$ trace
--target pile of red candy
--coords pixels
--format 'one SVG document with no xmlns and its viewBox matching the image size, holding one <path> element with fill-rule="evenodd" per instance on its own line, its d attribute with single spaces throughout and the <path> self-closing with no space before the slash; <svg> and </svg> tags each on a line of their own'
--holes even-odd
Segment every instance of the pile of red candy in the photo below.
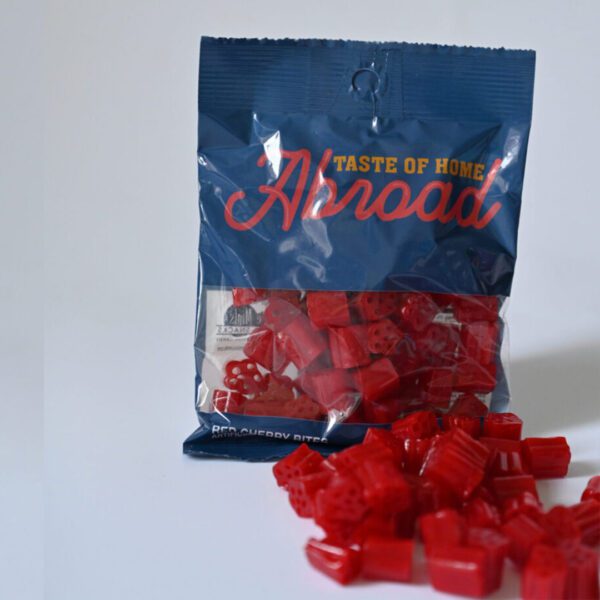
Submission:
<svg viewBox="0 0 600 600">
<path fill-rule="evenodd" d="M 473 394 L 486 395 L 495 389 L 497 378 L 497 356 L 500 343 L 499 301 L 497 297 L 422 293 L 416 292 L 309 292 L 233 288 L 233 304 L 236 308 L 265 302 L 262 322 L 250 335 L 244 349 L 245 358 L 229 361 L 224 368 L 223 389 L 214 389 L 212 397 L 213 407 L 221 412 L 312 419 L 320 419 L 333 413 L 346 422 L 388 423 L 408 412 L 427 407 L 442 413 L 450 409 L 452 403 L 462 415 L 463 398 L 471 399 Z M 292 377 L 283 373 L 291 363 Z"/>
<path fill-rule="evenodd" d="M 369 428 L 363 442 L 325 458 L 304 444 L 273 466 L 278 485 L 287 490 L 292 507 L 300 517 L 311 518 L 324 530 L 324 540 L 310 539 L 305 552 L 312 566 L 344 585 L 358 578 L 410 582 L 413 576 L 413 555 L 415 535 L 423 542 L 429 582 L 436 590 L 475 597 L 486 596 L 501 586 L 506 557 L 521 571 L 521 592 L 524 600 L 598 599 L 598 553 L 594 548 L 600 540 L 600 475 L 591 479 L 578 504 L 544 509 L 537 495 L 536 479 L 566 476 L 570 460 L 570 449 L 564 437 L 521 439 L 522 421 L 512 413 L 489 413 L 482 419 L 459 416 L 443 420 L 441 429 L 434 411 L 417 411 L 392 424 L 391 429 Z"/>
</svg>

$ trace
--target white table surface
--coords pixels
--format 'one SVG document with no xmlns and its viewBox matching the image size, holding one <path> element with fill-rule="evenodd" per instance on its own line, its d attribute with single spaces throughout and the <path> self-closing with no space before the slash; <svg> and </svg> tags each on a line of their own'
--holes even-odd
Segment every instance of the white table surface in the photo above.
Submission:
<svg viewBox="0 0 600 600">
<path fill-rule="evenodd" d="M 534 116 L 524 194 L 518 263 L 510 310 L 514 410 L 524 416 L 528 435 L 567 434 L 574 456 L 568 478 L 539 484 L 547 502 L 576 502 L 589 476 L 600 472 L 600 341 L 597 171 L 600 133 L 597 69 L 599 54 L 597 1 L 475 3 L 468 1 L 277 2 L 133 1 L 84 2 L 65 0 L 45 3 L 5 2 L 0 41 L 7 66 L 1 109 L 4 133 L 0 153 L 8 177 L 0 178 L 2 197 L 18 200 L 2 206 L 0 222 L 3 260 L 0 401 L 0 598 L 14 600 L 172 600 L 194 598 L 436 598 L 426 585 L 363 584 L 343 590 L 308 567 L 301 548 L 314 528 L 294 516 L 267 465 L 191 459 L 181 455 L 181 442 L 196 426 L 193 404 L 193 339 L 197 246 L 196 125 L 197 50 L 199 34 L 243 36 L 338 37 L 535 48 L 538 52 Z M 516 598 L 517 579 L 510 574 L 498 598 Z"/>
</svg>

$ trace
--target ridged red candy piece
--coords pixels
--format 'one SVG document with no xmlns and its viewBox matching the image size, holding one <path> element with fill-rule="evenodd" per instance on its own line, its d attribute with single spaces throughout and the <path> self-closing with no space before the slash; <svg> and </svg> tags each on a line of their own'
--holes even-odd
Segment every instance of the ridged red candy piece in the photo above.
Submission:
<svg viewBox="0 0 600 600">
<path fill-rule="evenodd" d="M 549 542 L 546 530 L 539 524 L 524 514 L 519 514 L 506 522 L 501 528 L 502 533 L 510 540 L 509 556 L 517 565 L 521 566 L 525 564 L 529 557 L 531 551 L 536 544 Z"/>
<path fill-rule="evenodd" d="M 581 542 L 581 531 L 571 510 L 565 506 L 557 505 L 548 511 L 543 517 L 541 523 L 547 533 L 550 540 L 557 544 L 567 541 L 577 542 Z"/>
<path fill-rule="evenodd" d="M 600 543 L 600 503 L 593 500 L 587 500 L 574 505 L 569 508 L 581 533 L 582 542 L 590 546 L 594 546 Z"/>
<path fill-rule="evenodd" d="M 310 321 L 304 314 L 300 313 L 299 315 L 277 332 L 279 345 L 284 355 L 299 369 L 304 369 L 309 366 L 324 353 L 328 350 L 328 346 L 325 335 L 315 328 Z"/>
<path fill-rule="evenodd" d="M 306 299 L 308 315 L 310 319 L 317 327 L 322 328 L 332 326 L 344 326 L 349 325 L 351 321 L 349 305 L 346 293 L 342 291 L 328 291 L 324 292 L 308 292 Z"/>
<path fill-rule="evenodd" d="M 299 517 L 304 518 L 309 518 L 314 516 L 314 505 L 317 492 L 327 486 L 332 476 L 330 471 L 322 470 L 299 477 L 291 479 L 288 485 L 288 495 L 291 506 Z"/>
<path fill-rule="evenodd" d="M 281 407 L 277 416 L 300 419 L 313 420 L 320 420 L 324 415 L 323 409 L 307 395 L 301 395 L 297 397 L 287 400 Z"/>
<path fill-rule="evenodd" d="M 436 512 L 446 508 L 457 508 L 458 502 L 454 494 L 447 489 L 446 487 L 428 479 L 419 477 L 415 486 L 415 507 L 418 514 L 424 514 Z M 406 440 L 412 442 L 413 440 Z"/>
<path fill-rule="evenodd" d="M 581 499 L 582 501 L 589 500 L 593 500 L 600 503 L 600 475 L 592 477 L 588 482 L 587 485 L 582 494 Z"/>
<path fill-rule="evenodd" d="M 529 491 L 525 491 L 517 495 L 512 496 L 506 499 L 503 504 L 503 520 L 506 521 L 519 514 L 523 514 L 529 517 L 535 521 L 540 523 L 543 513 L 543 507 L 537 495 Z"/>
<path fill-rule="evenodd" d="M 461 346 L 460 353 L 468 359 L 482 365 L 487 365 L 494 362 L 498 347 L 498 328 L 497 323 L 481 321 L 463 324 L 460 333 Z"/>
<path fill-rule="evenodd" d="M 525 473 L 521 453 L 521 446 L 519 441 L 509 439 L 481 437 L 480 442 L 488 447 L 491 453 L 489 468 L 488 473 L 494 476 L 503 476 L 520 475 Z"/>
<path fill-rule="evenodd" d="M 405 324 L 413 330 L 418 332 L 424 330 L 428 325 L 432 323 L 439 310 L 439 308 L 430 295 L 423 293 L 409 293 L 404 295 L 398 314 L 403 324 Z"/>
<path fill-rule="evenodd" d="M 452 406 L 450 413 L 456 415 L 462 415 L 476 417 L 487 417 L 489 410 L 486 404 L 476 396 L 472 394 L 465 393 L 460 395 L 455 401 Z"/>
<path fill-rule="evenodd" d="M 460 344 L 460 336 L 457 327 L 451 324 L 435 323 L 431 323 L 422 331 L 413 333 L 413 338 L 415 342 L 417 351 L 424 361 L 434 366 L 453 365 L 456 361 L 456 354 Z"/>
<path fill-rule="evenodd" d="M 521 582 L 521 599 L 526 600 L 557 600 L 565 598 L 567 579 L 567 563 L 563 552 L 558 548 L 543 544 L 538 544 L 533 548 L 523 571 Z"/>
<path fill-rule="evenodd" d="M 268 297 L 268 290 L 264 289 L 244 288 L 232 288 L 232 293 L 233 305 L 238 307 L 264 300 Z"/>
<path fill-rule="evenodd" d="M 397 537 L 398 531 L 398 513 L 382 513 L 374 511 L 370 511 L 365 515 L 364 519 L 353 527 L 347 542 L 354 544 L 363 544 L 367 538 L 373 536 L 389 538 L 393 538 Z"/>
<path fill-rule="evenodd" d="M 474 438 L 479 438 L 481 431 L 481 422 L 479 417 L 475 417 L 464 415 L 446 414 L 442 416 L 443 430 L 448 431 L 454 429 L 461 429 Z"/>
<path fill-rule="evenodd" d="M 368 321 L 375 321 L 386 318 L 392 314 L 397 307 L 398 295 L 390 292 L 361 292 L 356 295 L 354 299 L 354 304 L 363 320 Z"/>
<path fill-rule="evenodd" d="M 263 316 L 263 325 L 268 328 L 277 333 L 281 331 L 294 320 L 303 314 L 298 306 L 281 298 L 275 297 L 271 297 L 265 309 Z"/>
<path fill-rule="evenodd" d="M 294 399 L 293 381 L 286 377 L 277 377 L 272 373 L 265 375 L 266 385 L 265 389 L 261 391 L 256 395 L 255 400 L 261 402 L 275 403 L 281 405 Z"/>
<path fill-rule="evenodd" d="M 437 436 L 428 438 L 418 438 L 408 437 L 403 440 L 405 453 L 404 464 L 404 468 L 407 473 L 418 475 L 420 473 L 426 456 L 432 445 L 437 438 Z"/>
<path fill-rule="evenodd" d="M 239 393 L 231 390 L 214 389 L 212 399 L 213 408 L 220 412 L 225 412 L 241 414 L 243 411 L 244 404 L 246 401 L 246 397 Z"/>
<path fill-rule="evenodd" d="M 533 494 L 537 497 L 538 495 L 535 480 L 531 475 L 516 475 L 512 476 L 495 477 L 491 479 L 491 487 L 496 497 L 500 503 L 504 503 L 509 498 L 520 495 L 524 492 L 529 492 Z"/>
<path fill-rule="evenodd" d="M 490 576 L 488 570 L 488 559 L 484 550 L 480 548 L 456 546 L 434 546 L 427 558 L 427 567 L 431 584 L 437 591 L 472 597 L 482 597 L 489 593 L 488 589 Z"/>
<path fill-rule="evenodd" d="M 598 564 L 599 556 L 597 552 L 583 545 L 576 543 L 571 543 L 560 546 L 567 562 L 567 580 L 565 597 L 569 600 L 597 600 L 600 596 L 598 577 Z"/>
<path fill-rule="evenodd" d="M 469 526 L 479 528 L 498 528 L 501 524 L 501 517 L 498 508 L 493 504 L 480 497 L 476 497 L 469 500 L 463 507 L 463 513 Z"/>
<path fill-rule="evenodd" d="M 394 539 L 378 536 L 369 536 L 364 542 L 362 550 L 362 574 L 366 579 L 403 582 L 410 582 L 412 578 L 412 567 L 414 542 L 409 539 Z"/>
<path fill-rule="evenodd" d="M 344 327 L 329 328 L 328 333 L 329 347 L 333 366 L 337 368 L 342 368 L 347 369 L 367 365 L 371 362 L 371 356 L 367 347 L 368 343 L 368 329 L 367 325 L 361 324 Z"/>
<path fill-rule="evenodd" d="M 359 390 L 362 395 L 363 401 L 368 403 L 376 401 L 394 394 L 399 388 L 400 378 L 389 358 L 381 358 L 369 365 L 356 370 L 355 377 Z"/>
<path fill-rule="evenodd" d="M 359 575 L 361 568 L 361 560 L 359 552 L 354 548 L 333 544 L 326 539 L 321 541 L 311 538 L 306 545 L 305 550 L 308 560 L 313 567 L 344 586 L 354 580 Z"/>
<path fill-rule="evenodd" d="M 362 405 L 363 411 L 367 422 L 377 424 L 386 424 L 394 421 L 402 414 L 406 411 L 407 403 L 400 398 L 382 398 Z"/>
<path fill-rule="evenodd" d="M 400 439 L 412 438 L 419 439 L 432 437 L 440 432 L 436 416 L 432 411 L 425 410 L 423 411 L 417 411 L 401 419 L 394 422 L 391 430 L 394 436 Z"/>
<path fill-rule="evenodd" d="M 486 573 L 487 575 L 486 588 L 488 594 L 500 587 L 502 583 L 503 571 L 504 563 L 509 551 L 510 543 L 508 538 L 495 529 L 491 528 L 477 527 L 468 527 L 466 537 L 466 545 L 470 547 L 476 547 L 485 551 L 487 564 Z"/>
<path fill-rule="evenodd" d="M 418 526 L 422 540 L 428 552 L 433 547 L 437 545 L 444 545 L 457 546 L 462 545 L 465 539 L 466 529 L 466 525 L 463 517 L 455 509 L 443 509 L 436 512 L 422 515 L 418 518 Z"/>
<path fill-rule="evenodd" d="M 439 367 L 431 370 L 426 377 L 423 378 L 423 386 L 422 395 L 423 401 L 434 409 L 449 409 L 453 389 L 454 373 L 453 368 L 443 367 Z"/>
<path fill-rule="evenodd" d="M 458 498 L 466 500 L 474 491 L 483 479 L 485 468 L 489 455 L 488 449 L 459 428 L 445 434 L 440 441 L 433 445 L 426 455 L 421 474 L 431 478 L 446 486 L 456 494 Z"/>
<path fill-rule="evenodd" d="M 478 321 L 495 321 L 498 319 L 499 307 L 498 297 L 493 296 L 469 295 L 471 296 L 462 295 L 464 296 L 453 296 L 450 301 L 456 318 L 460 323 L 468 323 Z"/>
<path fill-rule="evenodd" d="M 517 440 L 521 439 L 522 428 L 523 422 L 518 416 L 512 413 L 489 413 L 484 420 L 483 425 L 483 435 L 487 437 Z"/>
<path fill-rule="evenodd" d="M 326 369 L 314 371 L 306 372 L 300 375 L 299 381 L 304 390 L 326 411 L 333 410 L 346 411 L 350 411 L 358 401 L 358 395 L 354 380 L 349 372 L 343 369 Z"/>
<path fill-rule="evenodd" d="M 367 346 L 369 351 L 374 354 L 392 355 L 396 353 L 398 346 L 404 337 L 403 333 L 397 325 L 389 319 L 383 319 L 383 320 L 372 322 L 368 325 L 368 337 Z"/>
<path fill-rule="evenodd" d="M 268 384 L 267 378 L 261 374 L 256 363 L 247 359 L 238 361 L 233 360 L 226 363 L 224 383 L 226 387 L 230 389 L 246 395 L 259 393 L 267 388 Z"/>
<path fill-rule="evenodd" d="M 323 466 L 341 474 L 353 473 L 363 462 L 371 460 L 383 462 L 385 461 L 394 462 L 394 452 L 385 444 L 377 442 L 366 444 L 360 444 L 349 447 L 337 453 L 330 454 L 325 461 Z"/>
<path fill-rule="evenodd" d="M 412 502 L 412 490 L 399 469 L 392 462 L 368 460 L 363 462 L 354 470 L 354 474 L 363 486 L 364 499 L 369 507 L 381 512 L 400 511 L 410 508 Z"/>
<path fill-rule="evenodd" d="M 496 363 L 491 363 L 485 366 L 469 359 L 457 362 L 455 373 L 454 386 L 455 391 L 479 393 L 488 393 L 493 391 L 496 386 Z"/>
<path fill-rule="evenodd" d="M 404 446 L 401 440 L 398 440 L 390 431 L 386 429 L 371 427 L 367 429 L 363 442 L 363 445 L 374 444 L 381 444 L 389 448 L 392 453 L 394 458 L 394 462 L 398 467 L 402 466 L 404 459 Z"/>
<path fill-rule="evenodd" d="M 295 450 L 279 461 L 273 467 L 273 473 L 279 487 L 287 487 L 292 479 L 316 472 L 322 464 L 324 459 L 319 453 L 312 449 L 306 444 L 301 444 Z"/>
<path fill-rule="evenodd" d="M 549 438 L 527 438 L 521 441 L 523 457 L 529 472 L 536 478 L 542 478 L 563 477 L 567 474 L 571 456 L 570 449 L 565 438 L 560 436 Z"/>
<path fill-rule="evenodd" d="M 270 371 L 280 372 L 285 369 L 289 361 L 285 356 L 279 343 L 277 338 L 271 330 L 264 326 L 260 326 L 253 331 L 249 336 L 243 349 L 244 354 L 250 359 Z"/>
</svg>

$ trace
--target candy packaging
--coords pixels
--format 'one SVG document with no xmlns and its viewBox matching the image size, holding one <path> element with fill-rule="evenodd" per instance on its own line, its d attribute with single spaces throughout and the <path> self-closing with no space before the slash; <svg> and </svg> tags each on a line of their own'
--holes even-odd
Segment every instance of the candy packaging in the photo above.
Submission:
<svg viewBox="0 0 600 600">
<path fill-rule="evenodd" d="M 464 500 L 479 485 L 491 453 L 494 459 L 492 487 L 529 490 L 522 462 L 537 476 L 559 475 L 567 460 L 563 441 L 531 441 L 522 454 L 513 452 L 511 441 L 520 437 L 520 421 L 514 416 L 488 418 L 481 433 L 482 417 L 507 411 L 510 397 L 505 365 L 505 314 L 515 266 L 518 224 L 531 113 L 535 56 L 534 52 L 415 44 L 306 40 L 202 39 L 200 57 L 198 152 L 201 216 L 195 349 L 196 365 L 195 403 L 200 425 L 184 444 L 185 453 L 262 460 L 283 457 L 304 441 L 325 454 L 361 441 L 370 425 L 385 427 L 404 416 L 426 410 L 432 421 L 415 418 L 394 434 L 404 441 L 389 450 L 407 455 L 407 465 L 417 465 L 427 452 L 430 476 Z M 329 561 L 330 546 L 314 543 L 308 547 L 312 562 Z M 429 448 L 440 425 L 453 434 L 443 439 L 444 453 Z M 354 569 L 354 556 L 349 552 L 337 576 L 345 580 Z M 311 496 L 315 481 L 307 480 L 294 492 L 300 500 Z M 405 546 L 389 547 L 390 559 L 404 565 Z M 474 462 L 464 474 L 447 469 L 467 457 Z M 389 548 L 374 538 L 367 546 L 374 557 Z M 478 566 L 488 559 L 475 546 L 468 557 Z M 373 490 L 373 503 L 400 490 Z M 436 554 L 439 578 L 445 577 L 443 552 Z M 329 507 L 326 497 L 314 508 L 325 515 Z M 505 441 L 474 442 L 480 435 Z M 489 584 L 474 577 L 473 590 Z M 563 463 L 546 462 L 554 454 L 562 456 Z"/>
</svg>

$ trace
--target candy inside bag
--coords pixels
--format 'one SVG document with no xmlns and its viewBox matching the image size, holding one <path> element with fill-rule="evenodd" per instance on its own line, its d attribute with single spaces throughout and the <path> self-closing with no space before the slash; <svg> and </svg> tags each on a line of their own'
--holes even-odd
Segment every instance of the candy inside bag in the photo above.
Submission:
<svg viewBox="0 0 600 600">
<path fill-rule="evenodd" d="M 429 408 L 440 418 L 463 428 L 490 412 L 506 411 L 510 397 L 505 371 L 505 310 L 514 272 L 519 211 L 530 121 L 535 57 L 534 52 L 406 44 L 307 40 L 250 40 L 202 38 L 200 62 L 198 154 L 201 216 L 196 343 L 196 407 L 201 425 L 184 444 L 184 452 L 264 461 L 285 455 L 301 442 L 313 443 L 326 453 L 360 441 L 369 425 L 385 426 L 407 414 Z"/>
</svg>

